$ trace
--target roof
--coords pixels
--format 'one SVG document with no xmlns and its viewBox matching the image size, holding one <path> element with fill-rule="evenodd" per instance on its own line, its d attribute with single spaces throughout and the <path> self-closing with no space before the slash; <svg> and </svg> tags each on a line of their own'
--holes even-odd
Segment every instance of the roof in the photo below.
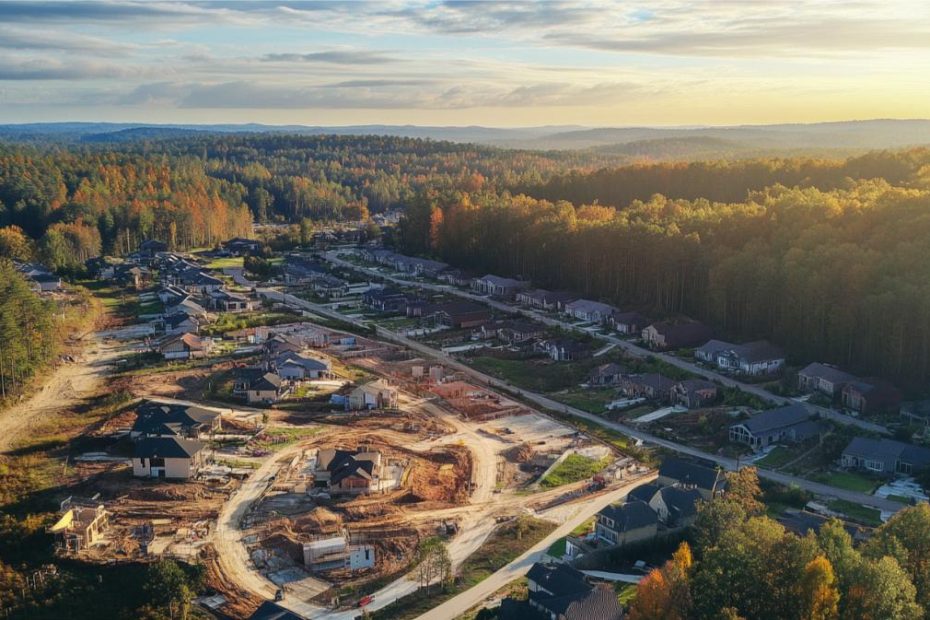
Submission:
<svg viewBox="0 0 930 620">
<path fill-rule="evenodd" d="M 504 288 L 518 288 L 524 286 L 525 282 L 514 279 L 502 277 L 491 274 L 488 274 L 478 279 L 480 281 L 486 282 L 490 284 Z"/>
<path fill-rule="evenodd" d="M 654 483 L 641 485 L 629 492 L 626 498 L 627 501 L 640 500 L 638 501 L 650 502 L 655 495 L 663 488 Z"/>
<path fill-rule="evenodd" d="M 164 349 L 177 342 L 181 342 L 188 348 L 192 350 L 202 350 L 205 348 L 204 344 L 200 338 L 194 334 L 187 332 L 185 333 L 169 337 L 164 340 L 160 343 L 160 349 Z"/>
<path fill-rule="evenodd" d="M 611 315 L 617 310 L 614 306 L 596 301 L 584 299 L 578 299 L 566 304 L 566 309 L 573 311 L 594 312 L 598 312 L 605 315 Z"/>
<path fill-rule="evenodd" d="M 753 434 L 763 433 L 777 429 L 781 429 L 796 425 L 811 419 L 811 414 L 806 407 L 800 404 L 792 404 L 761 412 L 733 426 L 743 426 Z"/>
<path fill-rule="evenodd" d="M 633 311 L 623 312 L 614 312 L 613 317 L 614 322 L 620 324 L 641 324 L 646 323 L 648 319 L 643 315 L 638 312 Z"/>
<path fill-rule="evenodd" d="M 642 374 L 629 375 L 626 379 L 628 382 L 645 387 L 649 387 L 659 391 L 669 390 L 676 382 L 658 373 L 648 373 Z"/>
<path fill-rule="evenodd" d="M 682 459 L 674 457 L 669 457 L 664 460 L 659 470 L 659 476 L 670 478 L 684 484 L 694 485 L 701 489 L 714 490 L 722 477 L 722 474 L 715 465 L 703 464 L 696 461 Z"/>
<path fill-rule="evenodd" d="M 626 370 L 619 364 L 611 362 L 611 363 L 602 364 L 594 369 L 590 375 L 592 378 L 610 376 L 621 374 Z"/>
<path fill-rule="evenodd" d="M 859 456 L 884 460 L 904 461 L 918 468 L 930 466 L 930 449 L 890 439 L 875 439 L 863 437 L 854 437 L 843 451 L 843 455 Z"/>
<path fill-rule="evenodd" d="M 688 343 L 709 338 L 711 332 L 710 328 L 699 322 L 695 321 L 690 321 L 681 323 L 669 322 L 665 322 L 653 323 L 650 327 L 654 328 L 656 332 L 663 335 L 670 345 L 677 343 Z"/>
<path fill-rule="evenodd" d="M 783 350 L 779 347 L 765 340 L 761 340 L 743 344 L 733 348 L 734 352 L 744 361 L 751 363 L 780 359 L 784 359 L 785 355 Z"/>
<path fill-rule="evenodd" d="M 590 351 L 593 347 L 589 343 L 571 339 L 556 339 L 548 341 L 549 346 L 564 350 L 567 352 L 575 352 Z"/>
<path fill-rule="evenodd" d="M 545 564 L 536 562 L 528 571 L 526 577 L 548 592 L 550 596 L 557 597 L 579 593 L 586 594 L 591 590 L 591 586 L 587 582 L 583 573 L 564 563 L 552 564 Z"/>
<path fill-rule="evenodd" d="M 265 601 L 259 607 L 249 618 L 249 620 L 303 620 L 302 617 L 280 606 L 276 603 L 272 601 Z"/>
<path fill-rule="evenodd" d="M 330 363 L 316 358 L 304 357 L 292 351 L 286 351 L 278 355 L 274 363 L 279 366 L 285 364 L 297 365 L 309 370 L 328 370 L 332 367 Z"/>
<path fill-rule="evenodd" d="M 690 392 L 701 390 L 711 389 L 716 390 L 717 388 L 716 384 L 710 381 L 702 379 L 687 379 L 679 382 L 675 385 L 682 387 L 685 391 Z"/>
<path fill-rule="evenodd" d="M 441 304 L 433 308 L 434 313 L 443 313 L 452 316 L 458 316 L 470 314 L 485 313 L 489 313 L 485 306 L 469 301 L 457 301 Z"/>
<path fill-rule="evenodd" d="M 685 489 L 673 486 L 664 488 L 660 491 L 663 501 L 669 510 L 670 515 L 675 519 L 685 519 L 697 515 L 697 503 L 703 499 L 700 493 L 697 489 Z"/>
<path fill-rule="evenodd" d="M 620 505 L 609 505 L 598 513 L 612 519 L 615 524 L 612 529 L 618 532 L 625 532 L 657 524 L 658 517 L 654 510 L 645 502 L 641 500 L 633 500 Z"/>
<path fill-rule="evenodd" d="M 349 477 L 354 476 L 358 476 L 368 480 L 372 480 L 375 467 L 375 461 L 369 458 L 359 458 L 362 453 L 345 450 L 337 449 L 333 451 L 333 456 L 326 465 L 325 469 L 330 472 L 330 484 L 337 484 Z"/>
<path fill-rule="evenodd" d="M 395 391 L 395 388 L 393 387 L 383 379 L 377 379 L 358 385 L 353 391 L 357 390 L 371 394 L 378 393 L 385 391 Z"/>
<path fill-rule="evenodd" d="M 176 429 L 191 428 L 203 425 L 212 425 L 219 415 L 217 412 L 196 406 L 156 401 L 146 401 L 136 408 L 137 418 L 131 430 L 145 434 L 152 434 L 166 430 L 172 431 Z"/>
<path fill-rule="evenodd" d="M 134 457 L 139 458 L 189 458 L 200 452 L 204 446 L 203 442 L 173 437 L 150 437 L 139 440 L 135 444 Z"/>
<path fill-rule="evenodd" d="M 534 290 L 524 291 L 518 295 L 537 300 L 544 303 L 552 303 L 561 301 L 565 302 L 577 299 L 577 295 L 568 291 L 551 291 L 543 289 L 532 289 Z"/>
<path fill-rule="evenodd" d="M 596 584 L 585 597 L 571 602 L 564 612 L 564 620 L 621 620 L 624 615 L 623 609 L 612 586 L 608 584 Z"/>
<path fill-rule="evenodd" d="M 249 391 L 259 391 L 278 390 L 282 384 L 282 379 L 276 374 L 268 372 L 252 381 L 249 386 Z"/>
<path fill-rule="evenodd" d="M 187 321 L 192 322 L 195 326 L 200 325 L 194 316 L 181 312 L 175 312 L 163 317 L 163 322 L 168 326 L 174 328 Z"/>
<path fill-rule="evenodd" d="M 695 350 L 695 354 L 702 354 L 708 356 L 712 356 L 721 351 L 730 350 L 737 346 L 737 345 L 721 340 L 712 339 Z"/>
<path fill-rule="evenodd" d="M 856 380 L 856 377 L 833 366 L 815 362 L 810 364 L 798 372 L 799 375 L 809 376 L 824 379 L 832 383 L 843 383 Z"/>
</svg>

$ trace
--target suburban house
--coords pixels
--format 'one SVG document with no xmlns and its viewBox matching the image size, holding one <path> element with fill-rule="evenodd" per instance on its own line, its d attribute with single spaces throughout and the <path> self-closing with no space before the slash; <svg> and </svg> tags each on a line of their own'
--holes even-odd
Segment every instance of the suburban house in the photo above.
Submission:
<svg viewBox="0 0 930 620">
<path fill-rule="evenodd" d="M 326 378 L 332 376 L 332 366 L 329 361 L 306 357 L 291 351 L 286 351 L 276 357 L 273 364 L 275 370 L 281 378 L 293 381 L 298 380 Z"/>
<path fill-rule="evenodd" d="M 845 384 L 841 389 L 841 402 L 844 407 L 862 414 L 868 414 L 891 410 L 899 406 L 901 399 L 900 392 L 889 382 L 876 378 L 855 379 Z"/>
<path fill-rule="evenodd" d="M 715 383 L 701 379 L 688 379 L 679 382 L 672 386 L 670 390 L 670 401 L 674 404 L 680 405 L 690 409 L 704 407 L 709 405 L 716 401 L 718 396 L 718 389 Z"/>
<path fill-rule="evenodd" d="M 658 473 L 657 484 L 661 486 L 676 486 L 686 489 L 697 489 L 705 500 L 711 499 L 726 487 L 726 478 L 724 472 L 711 462 L 701 462 L 673 457 L 668 457 L 663 461 Z"/>
<path fill-rule="evenodd" d="M 197 439 L 210 433 L 221 429 L 221 417 L 218 412 L 193 405 L 188 405 L 155 401 L 145 401 L 136 408 L 136 419 L 130 432 L 130 438 L 135 439 L 142 437 L 179 437 Z"/>
<path fill-rule="evenodd" d="M 364 451 L 355 451 L 329 448 L 318 450 L 314 472 L 314 478 L 316 486 L 328 488 L 331 492 L 340 493 L 361 494 L 379 490 L 382 470 L 382 456 L 380 452 Z"/>
<path fill-rule="evenodd" d="M 589 343 L 571 339 L 559 338 L 540 342 L 539 346 L 553 361 L 572 361 L 590 358 L 593 354 L 593 349 Z"/>
<path fill-rule="evenodd" d="M 703 501 L 701 493 L 695 488 L 681 488 L 676 486 L 660 487 L 654 484 L 648 484 L 638 487 L 629 493 L 627 501 L 642 501 L 647 503 L 651 509 L 655 511 L 660 522 L 668 528 L 673 529 L 682 528 L 690 526 L 696 518 L 698 502 Z"/>
<path fill-rule="evenodd" d="M 406 256 L 397 254 L 394 257 L 393 267 L 398 271 L 418 276 L 430 277 L 434 278 L 449 267 L 447 263 L 433 260 Z"/>
<path fill-rule="evenodd" d="M 452 328 L 463 329 L 479 327 L 490 319 L 490 311 L 484 306 L 470 301 L 457 301 L 437 305 L 428 310 L 429 316 L 439 323 Z"/>
<path fill-rule="evenodd" d="M 642 330 L 650 324 L 649 320 L 638 312 L 616 312 L 610 317 L 609 322 L 618 333 L 625 335 L 641 334 Z"/>
<path fill-rule="evenodd" d="M 397 404 L 397 390 L 382 379 L 377 379 L 367 383 L 361 384 L 349 392 L 347 403 L 349 409 L 356 410 L 369 409 L 396 408 Z"/>
<path fill-rule="evenodd" d="M 197 335 L 190 333 L 184 333 L 171 336 L 165 339 L 158 345 L 157 350 L 167 360 L 192 359 L 206 357 L 210 349 L 211 341 L 207 339 L 201 339 Z"/>
<path fill-rule="evenodd" d="M 284 334 L 275 334 L 266 339 L 263 345 L 263 349 L 266 354 L 274 356 L 287 352 L 301 353 L 305 348 L 302 342 L 295 337 Z"/>
<path fill-rule="evenodd" d="M 733 344 L 718 340 L 711 340 L 702 346 L 695 350 L 695 357 L 722 370 L 744 375 L 757 376 L 774 374 L 781 370 L 785 363 L 785 357 L 782 349 L 764 340 L 738 345 Z"/>
<path fill-rule="evenodd" d="M 618 311 L 614 306 L 590 300 L 582 299 L 578 299 L 564 305 L 564 313 L 572 317 L 583 321 L 601 324 L 606 324 L 610 318 Z"/>
<path fill-rule="evenodd" d="M 862 437 L 854 437 L 843 451 L 840 460 L 841 466 L 848 469 L 861 470 L 891 477 L 897 474 L 912 475 L 930 466 L 930 449 L 885 438 L 877 439 Z"/>
<path fill-rule="evenodd" d="M 675 383 L 674 381 L 658 373 L 647 373 L 645 374 L 636 374 L 623 376 L 620 381 L 620 390 L 623 395 L 632 398 L 646 398 L 661 401 L 667 401 L 670 397 L 671 390 Z"/>
<path fill-rule="evenodd" d="M 196 317 L 180 312 L 175 312 L 157 319 L 152 322 L 154 328 L 162 330 L 167 334 L 178 334 L 189 333 L 196 334 L 199 332 L 200 322 Z"/>
<path fill-rule="evenodd" d="M 40 273 L 28 278 L 39 292 L 50 292 L 60 290 L 63 286 L 63 282 L 61 277 L 50 273 Z"/>
<path fill-rule="evenodd" d="M 556 311 L 560 310 L 568 303 L 577 299 L 576 295 L 570 292 L 564 291 L 550 291 L 542 289 L 534 289 L 530 290 L 522 290 L 516 293 L 516 301 L 522 305 L 537 309 L 548 311 Z"/>
<path fill-rule="evenodd" d="M 310 288 L 313 292 L 322 297 L 331 298 L 339 297 L 345 295 L 349 292 L 349 283 L 341 278 L 327 274 L 313 280 L 310 284 Z"/>
<path fill-rule="evenodd" d="M 77 553 L 91 546 L 102 538 L 109 525 L 109 514 L 102 503 L 92 500 L 68 497 L 60 503 L 60 517 L 53 525 L 48 528 L 47 532 L 54 535 L 56 548 L 68 552 Z"/>
<path fill-rule="evenodd" d="M 528 597 L 525 602 L 509 598 L 503 600 L 497 616 L 500 620 L 513 620 L 535 618 L 545 618 L 549 620 L 621 620 L 624 615 L 623 608 L 619 602 L 612 586 L 608 584 L 591 584 L 583 573 L 564 563 L 549 564 L 535 563 L 527 573 L 528 589 Z"/>
<path fill-rule="evenodd" d="M 166 307 L 165 315 L 178 314 L 183 314 L 202 320 L 206 320 L 208 316 L 207 311 L 199 304 L 189 298 L 177 303 Z"/>
<path fill-rule="evenodd" d="M 133 475 L 137 477 L 167 478 L 176 479 L 188 479 L 196 475 L 203 462 L 203 452 L 204 444 L 198 441 L 174 437 L 150 437 L 141 439 L 135 443 L 132 461 Z"/>
<path fill-rule="evenodd" d="M 353 571 L 375 567 L 375 551 L 372 545 L 350 545 L 346 536 L 335 536 L 303 543 L 302 547 L 304 564 L 311 572 L 318 573 L 333 570 L 348 569 Z"/>
<path fill-rule="evenodd" d="M 507 344 L 517 344 L 528 341 L 541 336 L 545 333 L 546 328 L 542 325 L 531 321 L 515 319 L 509 319 L 490 323 L 486 323 L 481 326 L 481 333 L 482 337 L 487 338 L 494 337 Z"/>
<path fill-rule="evenodd" d="M 595 387 L 614 386 L 619 384 L 625 372 L 624 367 L 616 363 L 611 362 L 596 367 L 589 376 L 587 381 L 588 385 Z"/>
<path fill-rule="evenodd" d="M 272 601 L 264 601 L 249 618 L 248 620 L 304 620 L 303 617 L 294 613 Z"/>
<path fill-rule="evenodd" d="M 191 295 L 184 290 L 172 285 L 165 285 L 160 288 L 156 294 L 160 301 L 167 307 L 176 305 L 189 298 Z"/>
<path fill-rule="evenodd" d="M 657 534 L 658 522 L 658 515 L 646 502 L 635 500 L 620 504 L 608 505 L 596 514 L 595 533 L 598 539 L 610 545 L 622 545 L 654 538 Z"/>
<path fill-rule="evenodd" d="M 792 404 L 760 412 L 741 422 L 731 425 L 729 429 L 729 440 L 745 444 L 757 451 L 776 443 L 795 443 L 819 436 L 823 426 L 817 421 L 811 419 L 811 414 L 805 406 L 800 404 Z"/>
<path fill-rule="evenodd" d="M 260 252 L 262 245 L 260 241 L 236 237 L 227 241 L 222 245 L 227 252 L 233 256 L 247 256 Z"/>
<path fill-rule="evenodd" d="M 290 390 L 278 374 L 270 372 L 266 372 L 251 380 L 244 392 L 246 399 L 249 404 L 272 404 L 285 397 Z"/>
<path fill-rule="evenodd" d="M 224 284 L 223 281 L 200 270 L 195 268 L 184 271 L 178 275 L 178 286 L 183 289 L 191 293 L 197 293 L 207 295 L 222 288 Z"/>
<path fill-rule="evenodd" d="M 832 397 L 838 396 L 845 384 L 858 378 L 833 366 L 819 363 L 812 363 L 798 372 L 798 387 L 803 391 L 824 393 Z"/>
<path fill-rule="evenodd" d="M 168 251 L 168 244 L 160 240 L 149 239 L 142 242 L 139 246 L 137 251 L 142 254 L 145 254 L 151 257 L 158 253 Z"/>
<path fill-rule="evenodd" d="M 930 426 L 930 400 L 924 400 L 922 401 L 913 401 L 903 403 L 900 408 L 900 415 L 906 419 L 911 423 L 917 424 L 925 426 Z"/>
<path fill-rule="evenodd" d="M 253 298 L 241 293 L 221 289 L 210 293 L 211 306 L 216 309 L 226 312 L 234 313 L 250 311 L 254 310 L 260 307 L 261 303 L 257 298 Z"/>
<path fill-rule="evenodd" d="M 687 321 L 685 322 L 660 322 L 651 324 L 642 331 L 642 339 L 645 345 L 654 350 L 665 350 L 686 348 L 699 346 L 711 338 L 711 329 L 696 321 Z"/>
<path fill-rule="evenodd" d="M 362 295 L 362 302 L 369 307 L 382 312 L 395 313 L 405 312 L 408 301 L 408 295 L 397 289 L 393 288 L 371 288 Z"/>
<path fill-rule="evenodd" d="M 437 277 L 440 281 L 445 282 L 454 286 L 463 287 L 470 286 L 474 279 L 473 275 L 467 273 L 457 269 L 450 269 L 440 273 Z"/>
<path fill-rule="evenodd" d="M 477 292 L 504 299 L 513 299 L 518 291 L 525 289 L 529 284 L 526 282 L 489 274 L 483 277 L 477 278 L 473 283 L 473 287 Z"/>
</svg>

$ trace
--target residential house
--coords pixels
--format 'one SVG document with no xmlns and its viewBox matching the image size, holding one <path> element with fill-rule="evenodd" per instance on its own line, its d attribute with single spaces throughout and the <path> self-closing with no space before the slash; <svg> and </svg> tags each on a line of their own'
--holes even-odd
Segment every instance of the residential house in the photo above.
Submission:
<svg viewBox="0 0 930 620">
<path fill-rule="evenodd" d="M 267 355 L 276 356 L 285 352 L 290 352 L 301 353 L 305 348 L 302 342 L 296 337 L 285 334 L 279 333 L 273 335 L 264 342 L 263 349 Z"/>
<path fill-rule="evenodd" d="M 181 313 L 200 319 L 208 319 L 208 313 L 202 306 L 191 299 L 187 298 L 173 305 L 167 306 L 165 312 L 166 315 Z"/>
<path fill-rule="evenodd" d="M 333 570 L 348 569 L 352 571 L 373 568 L 375 564 L 375 551 L 373 545 L 351 545 L 345 536 L 334 536 L 303 543 L 302 547 L 304 564 L 311 572 L 318 573 Z"/>
<path fill-rule="evenodd" d="M 542 336 L 545 332 L 545 326 L 531 321 L 519 320 L 506 320 L 495 325 L 493 331 L 495 336 L 503 342 L 510 344 L 520 344 Z M 484 330 L 487 326 L 486 324 L 482 329 Z"/>
<path fill-rule="evenodd" d="M 625 372 L 624 367 L 616 363 L 611 362 L 596 367 L 589 376 L 587 382 L 589 386 L 596 387 L 614 386 L 620 383 Z"/>
<path fill-rule="evenodd" d="M 690 526 L 697 517 L 697 510 L 699 502 L 704 500 L 701 494 L 696 488 L 683 488 L 675 486 L 669 486 L 660 489 L 651 496 L 647 502 L 651 509 L 655 511 L 661 523 L 670 529 L 676 529 Z"/>
<path fill-rule="evenodd" d="M 856 377 L 833 366 L 819 363 L 812 363 L 797 373 L 799 390 L 811 392 L 817 391 L 833 397 L 838 396 L 846 383 L 856 380 Z"/>
<path fill-rule="evenodd" d="M 398 271 L 416 276 L 422 276 L 435 278 L 442 272 L 449 268 L 448 264 L 438 261 L 400 255 L 395 255 L 393 266 Z"/>
<path fill-rule="evenodd" d="M 541 310 L 548 311 L 559 311 L 563 309 L 565 305 L 577 299 L 576 295 L 567 291 L 550 291 L 542 289 L 533 289 L 531 290 L 521 290 L 516 293 L 516 301 L 522 305 Z"/>
<path fill-rule="evenodd" d="M 382 470 L 382 456 L 380 452 L 362 450 L 356 451 L 328 448 L 318 450 L 316 463 L 314 469 L 314 479 L 316 486 L 323 487 L 334 493 L 361 494 L 380 490 L 380 481 Z"/>
<path fill-rule="evenodd" d="M 925 400 L 921 401 L 916 401 L 906 402 L 901 405 L 900 411 L 900 415 L 909 421 L 910 423 L 922 425 L 926 427 L 930 426 L 930 400 Z"/>
<path fill-rule="evenodd" d="M 642 330 L 650 324 L 649 320 L 638 312 L 616 312 L 610 317 L 609 322 L 617 332 L 623 335 L 637 335 L 642 333 Z"/>
<path fill-rule="evenodd" d="M 236 237 L 227 241 L 222 245 L 230 255 L 237 256 L 245 256 L 257 254 L 261 251 L 262 245 L 260 241 Z"/>
<path fill-rule="evenodd" d="M 671 390 L 675 383 L 674 381 L 658 373 L 647 373 L 645 374 L 634 374 L 621 377 L 619 385 L 621 393 L 625 396 L 632 398 L 646 398 L 662 402 L 667 401 L 670 397 Z"/>
<path fill-rule="evenodd" d="M 426 311 L 429 317 L 441 324 L 452 328 L 463 329 L 479 327 L 491 319 L 489 310 L 483 305 L 467 301 L 459 301 L 440 304 Z"/>
<path fill-rule="evenodd" d="M 583 321 L 600 324 L 606 324 L 609 320 L 617 311 L 615 307 L 603 303 L 585 299 L 578 299 L 565 304 L 563 311 L 566 315 Z"/>
<path fill-rule="evenodd" d="M 565 563 L 549 564 L 535 563 L 527 573 L 528 596 L 526 602 L 508 598 L 503 600 L 497 617 L 501 620 L 515 620 L 541 617 L 550 620 L 621 620 L 625 615 L 612 586 L 608 584 L 591 585 L 583 573 Z"/>
<path fill-rule="evenodd" d="M 144 477 L 178 479 L 188 479 L 196 475 L 204 460 L 204 444 L 199 441 L 173 437 L 147 437 L 135 442 L 132 461 L 133 475 L 137 477 Z"/>
<path fill-rule="evenodd" d="M 284 282 L 288 285 L 303 285 L 308 284 L 320 278 L 327 277 L 329 273 L 327 268 L 319 263 L 297 255 L 288 255 L 285 260 L 282 270 Z"/>
<path fill-rule="evenodd" d="M 250 386 L 268 371 L 266 368 L 258 366 L 251 366 L 249 367 L 240 367 L 233 370 L 233 381 L 232 392 L 233 396 L 245 399 Z"/>
<path fill-rule="evenodd" d="M 149 278 L 149 274 L 148 270 L 129 263 L 125 263 L 117 266 L 113 269 L 113 279 L 119 284 L 126 287 L 130 287 L 136 290 L 140 290 L 144 288 Z"/>
<path fill-rule="evenodd" d="M 261 303 L 258 299 L 241 293 L 229 291 L 225 289 L 221 289 L 210 293 L 210 298 L 212 307 L 218 310 L 231 313 L 245 312 L 254 310 L 260 307 Z"/>
<path fill-rule="evenodd" d="M 690 409 L 705 407 L 715 402 L 718 396 L 718 389 L 715 383 L 701 379 L 688 379 L 676 383 L 670 390 L 670 400 L 673 404 L 681 405 Z"/>
<path fill-rule="evenodd" d="M 726 478 L 723 471 L 715 464 L 705 461 L 688 460 L 675 457 L 667 457 L 661 465 L 658 474 L 657 483 L 661 486 L 675 486 L 686 489 L 697 489 L 705 500 L 709 500 L 724 489 L 726 485 Z"/>
<path fill-rule="evenodd" d="M 170 336 L 160 342 L 157 347 L 158 352 L 161 353 L 166 360 L 173 360 L 203 358 L 207 356 L 212 344 L 209 339 L 201 339 L 197 335 L 190 333 L 183 333 Z"/>
<path fill-rule="evenodd" d="M 802 404 L 792 404 L 758 413 L 745 420 L 730 426 L 729 433 L 730 440 L 748 445 L 755 450 L 760 450 L 770 445 L 780 443 L 797 443 L 818 436 L 822 430 L 822 425 L 817 421 L 811 419 L 811 412 Z"/>
<path fill-rule="evenodd" d="M 393 313 L 405 313 L 409 299 L 408 295 L 395 288 L 388 287 L 386 288 L 371 288 L 362 295 L 362 302 L 367 306 L 380 312 Z"/>
<path fill-rule="evenodd" d="M 29 277 L 29 279 L 34 285 L 39 292 L 50 292 L 57 291 L 63 288 L 63 282 L 61 277 L 50 273 L 41 273 Z"/>
<path fill-rule="evenodd" d="M 573 361 L 590 358 L 593 354 L 593 347 L 588 343 L 570 339 L 560 338 L 546 341 L 541 344 L 551 359 L 555 361 Z"/>
<path fill-rule="evenodd" d="M 842 452 L 840 463 L 844 468 L 866 471 L 881 475 L 890 477 L 896 474 L 907 475 L 912 475 L 930 467 L 930 449 L 886 438 L 877 439 L 862 437 L 854 437 Z"/>
<path fill-rule="evenodd" d="M 878 378 L 856 379 L 847 383 L 841 388 L 841 401 L 844 407 L 862 414 L 871 414 L 886 411 L 891 411 L 899 406 L 901 399 L 900 392 L 890 383 Z"/>
<path fill-rule="evenodd" d="M 157 401 L 145 401 L 136 408 L 136 419 L 130 432 L 130 438 L 135 439 L 142 437 L 179 437 L 193 439 L 198 439 L 221 429 L 221 417 L 218 412 L 197 406 Z"/>
<path fill-rule="evenodd" d="M 646 502 L 636 500 L 624 503 L 608 505 L 596 514 L 595 534 L 598 539 L 610 545 L 622 545 L 652 539 L 657 535 L 658 523 L 658 515 Z"/>
<path fill-rule="evenodd" d="M 645 345 L 654 350 L 671 350 L 698 346 L 706 342 L 711 336 L 711 329 L 696 321 L 687 321 L 685 322 L 660 322 L 651 324 L 642 331 L 642 339 Z"/>
<path fill-rule="evenodd" d="M 272 601 L 264 601 L 250 617 L 249 615 L 249 620 L 304 620 L 303 616 L 298 615 Z"/>
<path fill-rule="evenodd" d="M 183 271 L 177 276 L 178 286 L 187 292 L 207 295 L 222 288 L 224 284 L 222 280 L 206 273 L 197 268 L 194 268 Z"/>
<path fill-rule="evenodd" d="M 437 279 L 457 287 L 465 287 L 470 286 L 475 276 L 457 269 L 449 269 L 438 274 Z"/>
<path fill-rule="evenodd" d="M 177 334 L 190 333 L 195 334 L 199 333 L 200 321 L 194 317 L 182 312 L 176 312 L 152 321 L 154 327 L 163 331 L 167 334 Z"/>
<path fill-rule="evenodd" d="M 330 298 L 340 297 L 346 295 L 349 290 L 349 284 L 347 281 L 335 276 L 329 275 L 324 275 L 312 280 L 310 284 L 310 289 L 319 296 Z"/>
<path fill-rule="evenodd" d="M 759 376 L 778 373 L 784 366 L 785 358 L 783 350 L 764 340 L 738 345 L 718 340 L 711 340 L 702 346 L 695 350 L 695 357 L 722 370 L 744 375 Z"/>
<path fill-rule="evenodd" d="M 473 281 L 473 288 L 480 293 L 503 299 L 514 299 L 517 292 L 524 289 L 528 286 L 528 282 L 489 274 L 477 279 Z"/>
<path fill-rule="evenodd" d="M 246 399 L 249 404 L 272 404 L 280 400 L 286 396 L 289 390 L 282 379 L 278 374 L 271 372 L 266 372 L 252 379 L 245 391 L 245 395 Z"/>
<path fill-rule="evenodd" d="M 182 289 L 172 285 L 163 285 L 156 294 L 159 300 L 167 307 L 176 305 L 190 298 L 190 294 Z"/>
<path fill-rule="evenodd" d="M 329 361 L 304 356 L 291 351 L 284 351 L 274 359 L 273 367 L 281 378 L 292 381 L 299 380 L 326 378 L 332 376 L 332 365 Z"/>
<path fill-rule="evenodd" d="M 360 385 L 351 390 L 347 400 L 348 408 L 352 410 L 375 409 L 392 409 L 397 407 L 397 390 L 382 379 L 378 379 Z"/>
<path fill-rule="evenodd" d="M 168 250 L 168 244 L 162 241 L 151 239 L 143 241 L 139 246 L 137 252 L 138 252 L 149 257 L 153 257 L 157 254 Z"/>
<path fill-rule="evenodd" d="M 76 553 L 86 549 L 102 539 L 105 532 L 109 526 L 109 514 L 102 503 L 95 500 L 68 497 L 60 503 L 60 517 L 53 525 L 47 528 L 47 532 L 53 535 L 55 539 L 55 547 L 65 552 Z"/>
</svg>

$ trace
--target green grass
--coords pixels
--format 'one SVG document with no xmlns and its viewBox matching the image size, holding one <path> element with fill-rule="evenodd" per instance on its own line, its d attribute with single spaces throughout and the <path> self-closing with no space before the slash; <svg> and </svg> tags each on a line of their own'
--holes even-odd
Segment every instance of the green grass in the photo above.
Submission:
<svg viewBox="0 0 930 620">
<path fill-rule="evenodd" d="M 576 454 L 572 454 L 555 467 L 539 484 L 545 488 L 551 488 L 579 481 L 593 476 L 609 464 L 611 458 L 595 459 Z"/>
<path fill-rule="evenodd" d="M 219 258 L 215 258 L 206 264 L 206 268 L 210 269 L 239 268 L 243 267 L 243 257 L 223 257 Z"/>
<path fill-rule="evenodd" d="M 267 429 L 262 433 L 262 437 L 256 441 L 257 446 L 275 451 L 282 449 L 314 435 L 322 430 L 318 427 L 277 427 Z"/>
<path fill-rule="evenodd" d="M 629 605 L 636 596 L 637 589 L 637 585 L 618 582 L 615 585 L 618 601 L 623 605 Z"/>
<path fill-rule="evenodd" d="M 814 477 L 815 481 L 839 488 L 851 491 L 863 493 L 869 493 L 878 486 L 878 482 L 871 478 L 851 472 L 828 472 L 830 473 L 820 474 Z"/>
<path fill-rule="evenodd" d="M 836 499 L 828 502 L 827 506 L 832 510 L 836 512 L 841 513 L 853 520 L 869 526 L 877 526 L 881 525 L 880 512 L 878 509 L 868 507 L 845 500 Z"/>
<path fill-rule="evenodd" d="M 757 461 L 757 464 L 763 467 L 774 469 L 777 469 L 799 456 L 792 451 L 783 447 L 776 447 L 767 455 L 764 458 Z"/>
<path fill-rule="evenodd" d="M 564 537 L 559 539 L 548 548 L 547 554 L 552 557 L 559 559 L 565 554 L 566 550 L 566 540 Z"/>
<path fill-rule="evenodd" d="M 584 380 L 586 373 L 580 364 L 571 362 L 553 363 L 546 363 L 540 358 L 526 359 L 504 359 L 487 356 L 476 356 L 466 360 L 469 365 L 484 373 L 489 374 L 523 388 L 541 392 L 551 392 L 572 387 Z"/>
<path fill-rule="evenodd" d="M 615 400 L 616 400 L 616 391 L 613 389 L 577 388 L 553 395 L 553 398 L 570 406 L 592 413 L 601 413 L 605 411 L 606 405 Z"/>
<path fill-rule="evenodd" d="M 897 495 L 892 494 L 887 496 L 887 499 L 900 503 L 908 505 L 912 504 L 912 499 L 909 497 Z"/>
</svg>

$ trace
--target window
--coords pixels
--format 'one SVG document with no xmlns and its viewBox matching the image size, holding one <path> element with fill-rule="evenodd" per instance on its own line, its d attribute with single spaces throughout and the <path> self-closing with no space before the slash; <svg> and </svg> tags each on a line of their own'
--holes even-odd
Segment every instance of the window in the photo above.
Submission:
<svg viewBox="0 0 930 620">
<path fill-rule="evenodd" d="M 884 468 L 884 465 L 882 461 L 875 460 L 869 459 L 864 459 L 864 468 L 868 469 L 868 470 L 881 472 Z"/>
</svg>

